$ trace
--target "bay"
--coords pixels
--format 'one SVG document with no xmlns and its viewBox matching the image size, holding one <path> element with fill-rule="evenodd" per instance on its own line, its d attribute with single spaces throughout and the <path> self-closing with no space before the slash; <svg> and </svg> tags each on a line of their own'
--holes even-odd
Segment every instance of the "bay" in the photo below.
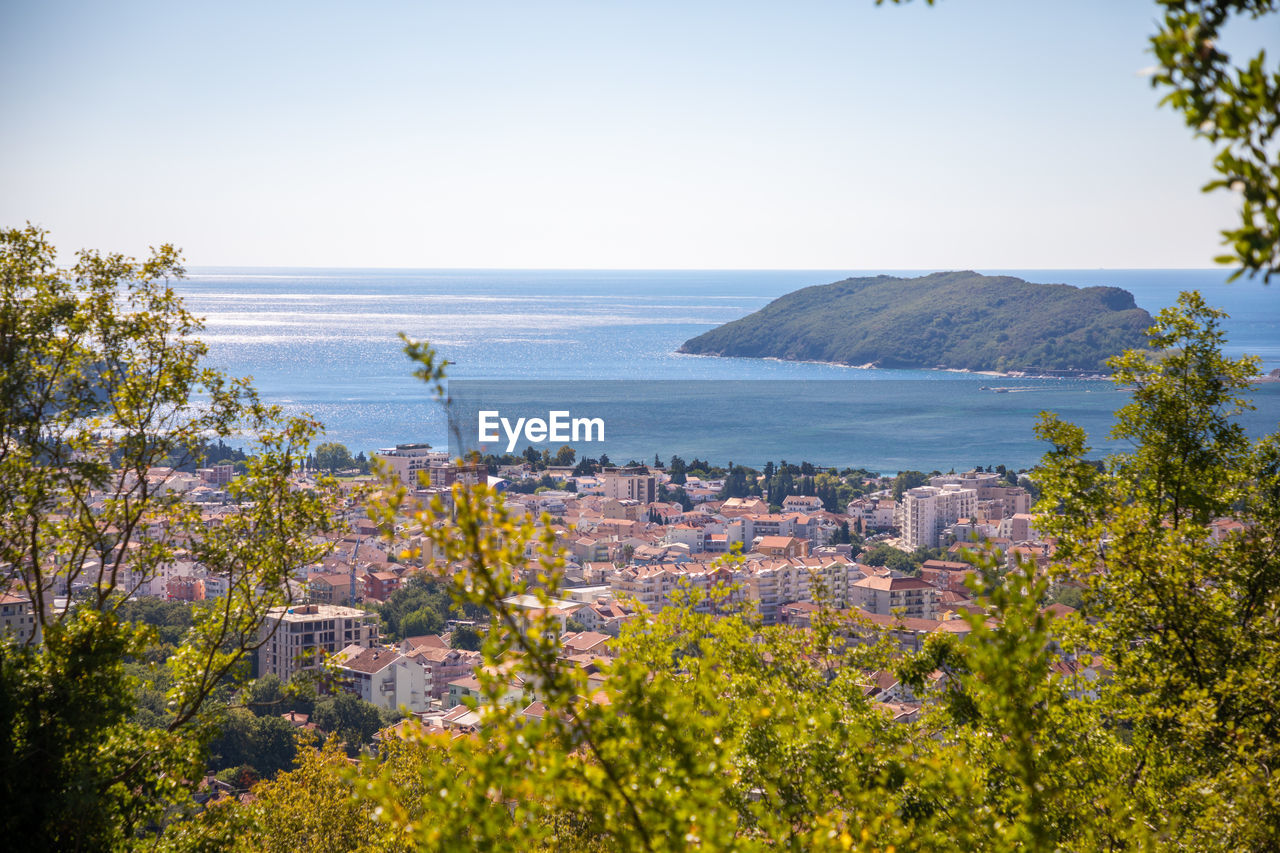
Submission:
<svg viewBox="0 0 1280 853">
<path fill-rule="evenodd" d="M 419 440 L 443 447 L 449 438 L 445 417 L 404 356 L 396 332 L 429 341 L 449 363 L 450 379 L 518 382 L 526 386 L 526 402 L 538 400 L 538 384 L 566 382 L 646 381 L 645 390 L 620 391 L 633 413 L 644 413 L 650 426 L 609 454 L 651 460 L 654 453 L 758 465 L 780 458 L 885 471 L 993 464 L 1028 467 L 1045 451 L 1030 432 L 1041 407 L 1072 416 L 1101 441 L 1121 397 L 1106 382 L 1019 381 L 1018 393 L 995 395 L 981 388 L 1011 383 L 980 375 L 920 370 L 863 370 L 830 365 L 686 356 L 674 352 L 685 339 L 752 312 L 793 289 L 865 274 L 919 275 L 929 271 L 853 270 L 730 271 L 454 270 L 196 268 L 176 287 L 194 313 L 204 317 L 212 364 L 235 375 L 251 375 L 264 398 L 291 413 L 308 412 L 326 425 L 326 437 L 363 451 Z M 1266 371 L 1280 366 L 1280 291 L 1247 281 L 1225 284 L 1220 270 L 979 270 L 1038 282 L 1122 286 L 1152 313 L 1174 302 L 1180 290 L 1196 288 L 1231 315 L 1224 323 L 1230 354 L 1258 354 Z M 1245 421 L 1254 435 L 1273 430 L 1280 415 L 1280 389 L 1273 385 L 1258 387 L 1258 410 Z M 736 409 L 699 417 L 695 400 L 737 399 Z M 812 384 L 820 382 L 889 383 L 877 388 L 861 384 L 850 393 Z M 843 412 L 829 409 L 834 397 L 851 401 Z"/>
</svg>

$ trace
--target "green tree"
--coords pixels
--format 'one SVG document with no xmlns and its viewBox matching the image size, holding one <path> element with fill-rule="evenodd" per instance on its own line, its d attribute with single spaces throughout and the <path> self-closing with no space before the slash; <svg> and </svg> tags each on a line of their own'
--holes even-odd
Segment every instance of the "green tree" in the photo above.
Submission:
<svg viewBox="0 0 1280 853">
<path fill-rule="evenodd" d="M 84 251 L 73 268 L 61 270 L 44 232 L 29 228 L 0 231 L 0 490 L 0 565 L 7 566 L 10 588 L 31 599 L 43 646 L 0 643 L 1 794 L 5 801 L 0 830 L 32 848 L 103 849 L 126 845 L 189 795 L 203 768 L 202 749 L 217 725 L 207 706 L 247 670 L 248 657 L 261 642 L 266 609 L 289 601 L 288 572 L 322 555 L 312 536 L 331 525 L 324 494 L 293 490 L 288 477 L 315 428 L 260 403 L 247 383 L 204 368 L 199 322 L 184 309 L 169 284 L 183 272 L 177 252 L 166 245 L 143 262 Z M 152 686 L 131 681 L 125 660 L 145 660 L 156 639 L 155 627 L 120 610 L 125 600 L 181 550 L 227 580 L 228 595 L 190 613 L 193 620 L 165 665 L 167 712 L 144 720 L 134 714 L 134 696 Z M 260 451 L 229 489 L 239 508 L 217 528 L 205 529 L 198 509 L 165 492 L 160 466 L 183 460 L 210 437 L 233 434 L 250 437 Z M 74 608 L 55 606 L 55 592 L 69 587 L 81 590 Z"/>
<path fill-rule="evenodd" d="M 438 634 L 444 629 L 445 623 L 443 618 L 439 612 L 428 607 L 422 607 L 403 617 L 400 622 L 399 631 L 404 637 L 411 637 Z"/>
<path fill-rule="evenodd" d="M 334 697 L 317 702 L 312 720 L 321 729 L 340 738 L 345 743 L 349 753 L 354 754 L 372 740 L 373 735 L 381 726 L 381 717 L 377 707 L 349 693 L 341 693 Z"/>
<path fill-rule="evenodd" d="M 193 608 L 191 604 L 179 601 L 168 601 L 151 597 L 142 597 L 122 603 L 117 610 L 121 618 L 134 623 L 144 623 L 154 628 L 160 643 L 176 647 L 193 624 Z"/>
<path fill-rule="evenodd" d="M 378 610 L 387 626 L 387 635 L 396 641 L 407 637 L 440 632 L 444 627 L 453 603 L 447 588 L 437 580 L 420 573 L 413 575 L 404 585 L 395 591 Z M 419 614 L 410 622 L 408 617 Z M 428 627 L 433 630 L 421 630 Z"/>
<path fill-rule="evenodd" d="M 291 766 L 297 751 L 297 731 L 291 723 L 277 715 L 258 716 L 242 708 L 231 708 L 225 714 L 218 733 L 210 743 L 210 766 L 218 771 L 243 766 L 251 766 L 261 777 L 270 778 Z"/>
<path fill-rule="evenodd" d="M 277 716 L 291 712 L 311 713 L 314 703 L 313 685 L 298 681 L 288 684 L 283 683 L 279 677 L 272 672 L 250 682 L 241 693 L 240 701 L 247 709 L 260 716 Z"/>
<path fill-rule="evenodd" d="M 683 510 L 687 511 L 693 509 L 693 503 L 683 486 L 678 486 L 674 489 L 661 495 L 663 502 L 677 503 Z"/>
<path fill-rule="evenodd" d="M 717 496 L 721 499 L 736 497 L 743 497 L 749 494 L 750 488 L 748 481 L 748 470 L 744 466 L 734 465 L 731 461 L 723 487 Z"/>
<path fill-rule="evenodd" d="M 271 778 L 280 772 L 288 769 L 293 765 L 298 746 L 297 729 L 290 722 L 279 716 L 263 716 L 255 718 L 252 732 L 253 756 L 252 765 L 263 778 Z"/>
<path fill-rule="evenodd" d="M 261 780 L 261 776 L 253 766 L 246 764 L 220 771 L 214 776 L 220 781 L 230 785 L 238 792 L 246 792 Z"/>
<path fill-rule="evenodd" d="M 304 750 L 300 755 L 297 768 L 257 785 L 249 803 L 224 802 L 211 805 L 199 820 L 176 824 L 165 836 L 169 850 L 239 850 L 272 853 L 296 853 L 300 851 L 344 851 L 353 850 L 408 851 L 413 849 L 400 837 L 401 833 L 388 821 L 378 819 L 373 802 L 355 797 L 357 781 L 367 784 L 375 781 L 367 764 L 356 777 L 349 769 L 349 759 L 335 738 L 321 748 Z M 413 791 L 413 781 L 403 769 L 393 774 L 392 767 L 401 768 L 419 757 L 402 748 L 393 751 L 394 761 L 383 766 L 389 778 L 400 784 L 402 792 Z M 401 807 L 396 813 L 414 817 L 420 811 Z"/>
<path fill-rule="evenodd" d="M 894 501 L 901 501 L 904 494 L 907 490 L 928 484 L 929 476 L 923 472 L 911 470 L 899 472 L 894 479 L 892 489 Z"/>
<path fill-rule="evenodd" d="M 1191 292 L 1158 316 L 1151 343 L 1164 357 L 1132 352 L 1114 360 L 1116 382 L 1132 387 L 1133 401 L 1120 410 L 1111 437 L 1131 442 L 1134 451 L 1109 457 L 1101 467 L 1090 463 L 1083 430 L 1047 416 L 1038 431 L 1055 446 L 1037 477 L 1045 485 L 1041 506 L 1057 510 L 1046 519 L 1046 533 L 1058 539 L 1059 570 L 1067 580 L 1084 585 L 1083 604 L 1096 619 L 1080 626 L 1079 641 L 1098 652 L 1115 672 L 1104 693 L 1114 723 L 1133 733 L 1132 786 L 1167 844 L 1190 849 L 1274 849 L 1280 840 L 1280 792 L 1269 769 L 1280 756 L 1280 704 L 1272 685 L 1280 668 L 1280 561 L 1275 554 L 1280 524 L 1280 434 L 1251 442 L 1235 418 L 1248 405 L 1245 395 L 1258 366 L 1255 358 L 1229 359 L 1222 354 L 1221 313 L 1206 306 L 1199 295 Z M 1216 536 L 1211 523 L 1224 516 L 1238 520 L 1243 528 L 1224 537 Z"/>
<path fill-rule="evenodd" d="M 1222 35 L 1236 17 L 1257 18 L 1276 12 L 1275 0 L 1157 0 L 1164 11 L 1162 24 L 1150 43 L 1158 64 L 1152 85 L 1167 91 L 1162 103 L 1181 113 L 1188 127 L 1218 148 L 1213 165 L 1218 176 L 1204 186 L 1204 192 L 1223 189 L 1240 194 L 1240 224 L 1221 232 L 1230 253 L 1217 258 L 1218 262 L 1240 266 L 1232 277 L 1261 275 L 1267 283 L 1280 269 L 1280 89 L 1280 69 L 1267 66 L 1265 50 L 1237 65 L 1223 49 Z"/>
<path fill-rule="evenodd" d="M 668 471 L 671 483 L 675 485 L 683 485 L 687 480 L 687 470 L 685 461 L 677 455 L 673 455 L 668 466 Z"/>
<path fill-rule="evenodd" d="M 479 650 L 483 644 L 483 637 L 475 628 L 463 625 L 456 628 L 450 633 L 450 644 L 452 648 L 475 651 Z"/>
<path fill-rule="evenodd" d="M 859 561 L 870 566 L 881 566 L 907 574 L 913 574 L 917 572 L 923 561 L 918 554 L 906 552 L 883 543 L 878 543 L 873 547 L 862 552 L 858 557 Z"/>
<path fill-rule="evenodd" d="M 317 446 L 314 452 L 315 463 L 317 468 L 332 473 L 358 467 L 356 462 L 345 445 L 333 442 L 327 442 Z"/>
<path fill-rule="evenodd" d="M 286 694 L 283 683 L 277 674 L 271 673 L 259 678 L 246 687 L 243 697 L 243 702 L 248 709 L 257 715 L 285 713 Z"/>
<path fill-rule="evenodd" d="M 219 727 L 219 731 L 209 744 L 209 763 L 212 768 L 219 771 L 245 764 L 253 765 L 254 759 L 253 729 L 256 719 L 255 715 L 242 708 L 234 708 L 227 711 Z"/>
</svg>

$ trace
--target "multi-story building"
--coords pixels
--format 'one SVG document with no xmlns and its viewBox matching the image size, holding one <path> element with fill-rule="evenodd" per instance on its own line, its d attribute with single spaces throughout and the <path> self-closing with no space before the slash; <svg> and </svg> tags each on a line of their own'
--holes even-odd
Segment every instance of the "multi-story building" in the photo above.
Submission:
<svg viewBox="0 0 1280 853">
<path fill-rule="evenodd" d="M 411 711 L 423 711 L 427 709 L 431 698 L 427 682 L 425 667 L 417 660 L 387 648 L 368 648 L 353 644 L 337 654 L 333 661 L 337 670 L 352 692 L 360 698 L 383 709 L 392 710 L 403 707 Z"/>
<path fill-rule="evenodd" d="M 647 504 L 656 500 L 656 478 L 645 465 L 617 468 L 605 468 L 601 474 L 604 490 L 604 497 L 616 500 L 632 500 Z"/>
<path fill-rule="evenodd" d="M 608 498 L 601 503 L 600 514 L 602 518 L 636 520 L 648 520 L 647 512 L 648 506 L 637 501 L 631 500 L 619 500 Z M 675 505 L 679 515 L 680 506 Z"/>
<path fill-rule="evenodd" d="M 229 575 L 209 573 L 203 578 L 204 590 L 206 599 L 220 598 L 228 594 L 230 585 Z"/>
<path fill-rule="evenodd" d="M 691 553 L 698 553 L 705 550 L 705 538 L 703 529 L 687 524 L 677 524 L 667 526 L 664 531 L 663 544 L 683 544 L 689 547 Z"/>
<path fill-rule="evenodd" d="M 358 579 L 362 582 L 364 598 L 379 601 L 386 601 L 390 595 L 402 586 L 402 576 L 393 571 L 387 571 L 370 571 Z"/>
<path fill-rule="evenodd" d="M 420 647 L 408 649 L 402 644 L 402 650 L 410 657 L 422 665 L 425 673 L 427 695 L 434 699 L 441 699 L 449 690 L 449 683 L 472 674 L 476 666 L 480 664 L 482 656 L 477 652 L 441 647 Z"/>
<path fill-rule="evenodd" d="M 40 641 L 40 627 L 35 617 L 35 609 L 32 600 L 24 595 L 17 595 L 0 591 L 0 636 L 8 635 L 20 644 Z"/>
<path fill-rule="evenodd" d="M 863 575 L 853 562 L 814 557 L 797 557 L 790 559 L 750 560 L 740 565 L 717 567 L 699 563 L 663 564 L 648 566 L 630 566 L 613 572 L 608 576 L 614 596 L 624 602 L 635 601 L 653 612 L 670 606 L 677 590 L 684 588 L 698 589 L 704 594 L 718 583 L 733 588 L 724 604 L 743 602 L 753 604 L 766 624 L 778 622 L 782 605 L 798 601 L 817 601 L 843 607 L 851 598 L 851 584 Z M 704 600 L 697 608 L 705 611 L 712 606 Z"/>
<path fill-rule="evenodd" d="M 793 519 L 792 536 L 808 541 L 811 549 L 824 546 L 830 543 L 838 529 L 838 523 L 835 519 L 843 520 L 842 517 L 820 510 L 816 512 L 803 514 L 797 513 L 790 514 Z"/>
<path fill-rule="evenodd" d="M 795 515 L 766 513 L 764 514 L 749 514 L 742 517 L 744 522 L 744 537 L 748 543 L 759 537 L 766 536 L 790 536 L 794 534 L 795 520 Z"/>
<path fill-rule="evenodd" d="M 207 595 L 204 579 L 187 575 L 170 577 L 167 581 L 166 588 L 168 596 L 171 600 L 176 600 L 192 602 L 206 600 Z"/>
<path fill-rule="evenodd" d="M 235 472 L 233 464 L 221 464 L 197 469 L 196 473 L 202 482 L 211 486 L 223 486 L 234 480 Z"/>
<path fill-rule="evenodd" d="M 926 560 L 921 567 L 920 577 L 940 590 L 950 591 L 967 596 L 971 595 L 965 581 L 979 576 L 979 570 L 972 564 L 958 561 Z"/>
<path fill-rule="evenodd" d="M 987 499 L 992 496 L 988 493 L 992 490 L 1000 487 L 1001 477 L 998 473 L 973 470 L 959 474 L 950 474 L 937 476 L 930 478 L 929 485 L 936 487 L 942 487 L 946 485 L 957 485 L 962 488 L 973 489 L 978 492 L 978 499 Z"/>
<path fill-rule="evenodd" d="M 940 547 L 945 530 L 962 518 L 971 518 L 976 510 L 977 494 L 976 489 L 966 489 L 954 483 L 941 486 L 923 486 L 907 490 L 899 506 L 901 538 L 904 543 L 912 548 L 923 547 Z"/>
<path fill-rule="evenodd" d="M 1004 520 L 1001 525 L 1001 535 L 1015 542 L 1025 542 L 1038 538 L 1038 532 L 1035 526 L 1035 516 L 1024 513 L 1017 513 Z"/>
<path fill-rule="evenodd" d="M 735 544 L 746 547 L 745 537 L 746 523 L 742 517 L 707 522 L 703 529 L 705 550 L 718 553 L 725 553 L 730 551 Z"/>
<path fill-rule="evenodd" d="M 728 498 L 721 504 L 720 511 L 722 515 L 730 517 L 751 514 L 763 514 L 768 512 L 769 508 L 767 502 L 760 498 L 748 497 L 750 498 Z"/>
<path fill-rule="evenodd" d="M 937 487 L 956 485 L 963 489 L 974 489 L 977 494 L 977 502 L 973 514 L 983 521 L 999 521 L 1017 513 L 1028 513 L 1031 505 L 1031 495 L 1022 487 L 1005 485 L 1003 477 L 999 473 L 974 470 L 957 475 L 942 475 L 930 479 L 930 485 Z"/>
<path fill-rule="evenodd" d="M 754 540 L 752 550 L 767 556 L 782 558 L 793 558 L 807 556 L 809 551 L 809 541 L 791 536 L 764 535 Z"/>
<path fill-rule="evenodd" d="M 789 495 L 782 502 L 782 509 L 786 512 L 814 512 L 823 510 L 824 506 L 821 499 L 815 496 L 793 495 Z"/>
<path fill-rule="evenodd" d="M 348 573 L 313 573 L 308 576 L 307 587 L 308 602 L 322 604 L 348 605 L 354 603 L 353 591 L 358 597 L 360 590 L 360 582 L 353 567 Z"/>
<path fill-rule="evenodd" d="M 892 499 L 858 498 L 851 502 L 847 508 L 847 514 L 851 520 L 860 521 L 863 531 L 872 530 L 886 530 L 895 526 L 895 515 L 896 505 Z"/>
<path fill-rule="evenodd" d="M 447 460 L 431 464 L 428 468 L 429 483 L 432 488 L 448 488 L 459 482 L 468 487 L 487 482 L 488 476 L 488 469 L 486 465 L 479 463 L 454 463 Z"/>
<path fill-rule="evenodd" d="M 449 461 L 447 452 L 432 450 L 428 443 L 396 445 L 392 448 L 381 449 L 372 454 L 373 458 L 379 461 L 395 474 L 402 483 L 411 488 L 419 484 L 418 472 L 428 472 L 432 466 L 445 465 Z"/>
<path fill-rule="evenodd" d="M 606 537 L 583 536 L 576 539 L 572 544 L 572 553 L 582 562 L 596 562 L 608 560 L 611 540 Z"/>
<path fill-rule="evenodd" d="M 863 575 L 853 563 L 815 558 L 801 558 L 788 560 L 767 560 L 750 567 L 737 581 L 743 585 L 746 600 L 754 603 L 764 624 L 775 624 L 782 621 L 783 609 L 787 604 L 800 603 L 844 607 L 848 600 L 850 585 Z"/>
<path fill-rule="evenodd" d="M 378 640 L 378 614 L 347 607 L 325 604 L 309 604 L 270 609 L 261 629 L 266 640 L 258 651 L 258 675 L 274 673 L 287 683 L 298 671 L 316 668 L 323 660 L 352 645 L 372 648 Z"/>
<path fill-rule="evenodd" d="M 854 603 L 867 612 L 882 616 L 899 615 L 909 618 L 922 619 L 932 619 L 936 618 L 937 588 L 921 578 L 875 575 L 855 581 L 852 585 Z"/>
</svg>

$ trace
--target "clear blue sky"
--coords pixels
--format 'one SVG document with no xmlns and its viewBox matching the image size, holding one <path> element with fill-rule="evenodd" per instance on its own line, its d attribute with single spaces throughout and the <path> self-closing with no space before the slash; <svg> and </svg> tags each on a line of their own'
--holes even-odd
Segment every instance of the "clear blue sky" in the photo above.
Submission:
<svg viewBox="0 0 1280 853">
<path fill-rule="evenodd" d="M 1232 223 L 1232 199 L 1198 192 L 1210 173 L 1211 149 L 1191 136 L 1140 75 L 1156 6 L 1142 0 L 943 0 L 939 6 L 874 7 L 872 0 L 761 2 L 427 2 L 63 2 L 42 0 L 0 5 L 0 225 L 36 222 L 65 250 L 90 246 L 136 253 L 163 241 L 180 245 L 192 265 L 685 268 L 1003 268 L 1211 266 L 1219 229 Z M 1280 35 L 1273 21 L 1238 36 L 1253 45 Z"/>
</svg>

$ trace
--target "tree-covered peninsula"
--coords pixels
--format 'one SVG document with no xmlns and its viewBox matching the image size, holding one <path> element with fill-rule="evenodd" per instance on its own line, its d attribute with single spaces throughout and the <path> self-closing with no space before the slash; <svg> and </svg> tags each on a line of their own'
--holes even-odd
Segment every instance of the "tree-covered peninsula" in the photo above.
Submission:
<svg viewBox="0 0 1280 853">
<path fill-rule="evenodd" d="M 1063 284 L 1037 284 L 1007 276 L 990 276 L 965 271 L 937 273 L 916 278 L 881 276 L 849 279 L 826 285 L 807 287 L 778 298 L 759 311 L 716 328 L 683 343 L 680 353 L 811 361 L 890 368 L 936 368 L 1032 372 L 1052 370 L 1106 371 L 1106 359 L 1127 349 L 1142 348 L 1153 317 L 1135 304 L 1132 293 L 1115 287 L 1079 288 Z"/>
</svg>

